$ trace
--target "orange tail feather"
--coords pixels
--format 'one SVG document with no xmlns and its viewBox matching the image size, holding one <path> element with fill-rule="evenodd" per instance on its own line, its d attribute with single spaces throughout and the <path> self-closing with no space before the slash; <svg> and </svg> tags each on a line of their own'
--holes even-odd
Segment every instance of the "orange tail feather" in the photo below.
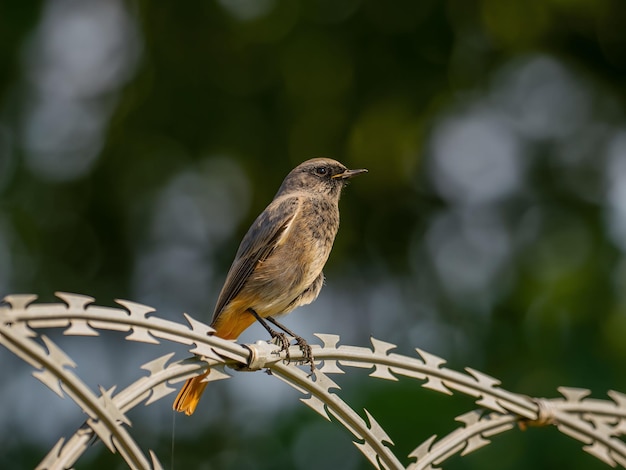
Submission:
<svg viewBox="0 0 626 470">
<path fill-rule="evenodd" d="M 234 340 L 247 328 L 255 321 L 255 318 L 240 306 L 241 301 L 237 300 L 231 302 L 211 325 L 215 330 L 215 335 L 221 338 L 229 340 Z M 173 409 L 179 412 L 183 412 L 187 415 L 193 414 L 202 395 L 208 383 L 204 380 L 210 372 L 209 368 L 205 374 L 188 379 L 180 391 L 173 405 Z"/>
<path fill-rule="evenodd" d="M 193 414 L 202 395 L 208 383 L 209 382 L 203 381 L 208 375 L 211 372 L 209 368 L 205 373 L 187 380 L 178 395 L 173 405 L 173 409 L 178 412 L 183 412 L 188 416 Z"/>
</svg>

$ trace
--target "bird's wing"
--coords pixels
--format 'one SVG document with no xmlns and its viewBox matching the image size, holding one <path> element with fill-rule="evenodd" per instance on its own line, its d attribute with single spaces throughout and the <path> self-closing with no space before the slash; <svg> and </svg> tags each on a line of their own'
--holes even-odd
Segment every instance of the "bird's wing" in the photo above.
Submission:
<svg viewBox="0 0 626 470">
<path fill-rule="evenodd" d="M 224 308 L 237 296 L 254 270 L 258 262 L 263 261 L 269 257 L 273 250 L 279 243 L 299 210 L 301 202 L 300 197 L 292 197 L 276 199 L 262 212 L 252 225 L 242 240 L 235 259 L 227 275 L 226 280 L 218 299 L 212 320 L 215 321 Z"/>
</svg>

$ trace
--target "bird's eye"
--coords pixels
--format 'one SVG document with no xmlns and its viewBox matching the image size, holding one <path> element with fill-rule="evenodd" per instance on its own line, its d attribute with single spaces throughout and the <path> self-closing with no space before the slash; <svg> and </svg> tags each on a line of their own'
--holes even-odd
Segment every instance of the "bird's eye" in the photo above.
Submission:
<svg viewBox="0 0 626 470">
<path fill-rule="evenodd" d="M 321 167 L 316 167 L 315 170 L 314 170 L 317 175 L 322 176 L 326 175 L 328 173 L 328 169 L 325 167 L 319 166 Z"/>
</svg>

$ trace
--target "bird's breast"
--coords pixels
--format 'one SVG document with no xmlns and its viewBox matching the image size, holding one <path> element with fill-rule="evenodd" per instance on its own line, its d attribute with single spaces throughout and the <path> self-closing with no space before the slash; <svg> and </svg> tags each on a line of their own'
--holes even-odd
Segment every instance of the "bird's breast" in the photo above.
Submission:
<svg viewBox="0 0 626 470">
<path fill-rule="evenodd" d="M 301 251 L 303 255 L 308 257 L 308 263 L 317 276 L 326 262 L 332 248 L 339 224 L 339 211 L 336 203 L 322 199 L 312 199 L 302 204 L 301 208 L 286 241 L 294 251 Z"/>
<path fill-rule="evenodd" d="M 292 301 L 311 285 L 319 276 L 330 254 L 339 224 L 338 204 L 322 200 L 308 199 L 303 201 L 296 214 L 269 257 L 257 265 L 247 287 L 264 292 L 263 299 L 257 307 L 259 315 L 265 316 L 285 313 Z"/>
</svg>

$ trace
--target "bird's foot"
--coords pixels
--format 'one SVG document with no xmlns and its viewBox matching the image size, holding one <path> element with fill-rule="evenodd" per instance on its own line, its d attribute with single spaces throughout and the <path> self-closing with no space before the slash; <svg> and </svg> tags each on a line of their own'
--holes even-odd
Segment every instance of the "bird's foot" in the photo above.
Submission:
<svg viewBox="0 0 626 470">
<path fill-rule="evenodd" d="M 280 346 L 280 352 L 285 351 L 286 355 L 286 360 L 285 358 L 286 363 L 290 363 L 290 352 L 289 354 L 290 342 L 288 336 L 284 333 L 280 332 L 270 329 L 269 332 L 271 336 L 276 343 L 276 344 Z"/>
<path fill-rule="evenodd" d="M 295 336 L 296 343 L 299 347 L 303 354 L 303 359 L 302 363 L 304 364 L 309 363 L 310 367 L 310 372 L 309 376 L 312 376 L 315 370 L 315 366 L 314 359 L 311 347 L 306 340 L 299 336 Z"/>
<path fill-rule="evenodd" d="M 263 319 L 253 310 L 249 310 L 255 317 L 265 328 L 281 347 L 281 352 L 286 350 L 286 363 L 290 363 L 290 355 L 289 351 L 290 343 L 287 334 L 294 338 L 303 355 L 302 364 L 310 364 L 310 376 L 314 374 L 315 368 L 314 360 L 311 348 L 305 339 L 297 335 L 283 325 L 276 321 L 273 317 L 269 316 Z M 279 328 L 284 331 L 284 333 L 280 333 L 272 329 L 265 321 L 265 320 L 269 321 Z"/>
</svg>

